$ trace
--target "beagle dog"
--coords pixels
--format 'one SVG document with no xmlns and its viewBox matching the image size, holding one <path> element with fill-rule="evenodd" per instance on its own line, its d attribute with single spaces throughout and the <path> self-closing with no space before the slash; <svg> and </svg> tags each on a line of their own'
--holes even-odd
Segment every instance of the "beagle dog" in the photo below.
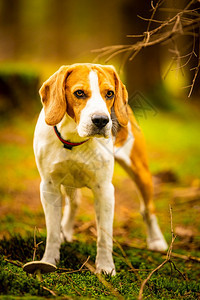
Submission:
<svg viewBox="0 0 200 300">
<path fill-rule="evenodd" d="M 72 241 L 73 227 L 80 196 L 79 189 L 86 186 L 93 191 L 97 228 L 97 244 L 96 271 L 115 275 L 115 267 L 112 256 L 113 240 L 114 194 L 114 188 L 112 182 L 114 163 L 114 159 L 120 163 L 135 182 L 138 188 L 141 200 L 141 213 L 147 227 L 147 244 L 149 249 L 160 250 L 167 250 L 167 244 L 158 225 L 152 198 L 153 191 L 152 180 L 148 167 L 144 138 L 131 109 L 128 105 L 128 95 L 126 89 L 113 66 L 93 64 L 88 63 L 63 66 L 44 83 L 39 91 L 43 107 L 36 126 L 34 138 L 34 150 L 37 166 L 41 177 L 40 194 L 45 216 L 47 231 L 46 249 L 42 261 L 55 264 L 59 261 L 61 241 Z M 62 197 L 64 193 L 66 202 L 62 218 Z"/>
</svg>

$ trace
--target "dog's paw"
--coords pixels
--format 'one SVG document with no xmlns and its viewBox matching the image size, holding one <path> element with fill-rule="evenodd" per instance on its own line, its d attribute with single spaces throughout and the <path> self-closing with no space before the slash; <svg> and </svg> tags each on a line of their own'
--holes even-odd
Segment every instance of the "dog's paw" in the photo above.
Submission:
<svg viewBox="0 0 200 300">
<path fill-rule="evenodd" d="M 166 251 L 168 247 L 168 246 L 164 238 L 160 239 L 147 240 L 148 249 L 156 251 Z"/>
<path fill-rule="evenodd" d="M 43 257 L 41 261 L 42 262 L 49 263 L 56 266 L 59 262 L 60 260 L 60 258 L 59 257 L 55 258 L 47 257 Z"/>
<path fill-rule="evenodd" d="M 95 273 L 98 274 L 102 274 L 109 275 L 113 276 L 116 275 L 115 267 L 111 266 L 113 267 L 104 266 L 100 267 L 101 266 L 97 267 Z"/>
</svg>

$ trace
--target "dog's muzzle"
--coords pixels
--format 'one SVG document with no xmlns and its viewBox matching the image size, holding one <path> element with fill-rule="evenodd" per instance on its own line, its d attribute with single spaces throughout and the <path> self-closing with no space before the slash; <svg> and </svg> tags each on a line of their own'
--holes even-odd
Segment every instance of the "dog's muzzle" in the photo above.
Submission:
<svg viewBox="0 0 200 300">
<path fill-rule="evenodd" d="M 92 116 L 91 119 L 94 125 L 100 130 L 106 126 L 109 121 L 109 119 L 107 115 L 96 114 Z"/>
</svg>

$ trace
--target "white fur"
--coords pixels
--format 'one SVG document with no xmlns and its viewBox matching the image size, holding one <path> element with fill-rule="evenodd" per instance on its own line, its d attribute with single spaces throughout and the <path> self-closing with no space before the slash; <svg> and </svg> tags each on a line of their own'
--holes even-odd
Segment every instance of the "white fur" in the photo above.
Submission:
<svg viewBox="0 0 200 300">
<path fill-rule="evenodd" d="M 131 166 L 131 162 L 130 158 L 131 152 L 134 142 L 134 137 L 131 130 L 131 124 L 129 120 L 128 127 L 128 135 L 127 139 L 123 145 L 124 146 L 118 147 L 114 147 L 114 154 L 116 159 L 124 161 L 127 164 L 125 165 Z"/>
</svg>

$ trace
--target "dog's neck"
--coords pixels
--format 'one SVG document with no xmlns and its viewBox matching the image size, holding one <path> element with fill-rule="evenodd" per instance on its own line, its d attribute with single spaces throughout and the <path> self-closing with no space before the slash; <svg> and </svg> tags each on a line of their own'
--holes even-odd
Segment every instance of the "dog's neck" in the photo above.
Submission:
<svg viewBox="0 0 200 300">
<path fill-rule="evenodd" d="M 82 142 L 82 141 L 86 140 L 86 138 L 80 137 L 77 130 L 77 125 L 75 121 L 67 114 L 66 113 L 62 120 L 58 125 L 57 123 L 57 128 L 63 139 L 68 140 L 71 142 L 76 143 Z"/>
</svg>

